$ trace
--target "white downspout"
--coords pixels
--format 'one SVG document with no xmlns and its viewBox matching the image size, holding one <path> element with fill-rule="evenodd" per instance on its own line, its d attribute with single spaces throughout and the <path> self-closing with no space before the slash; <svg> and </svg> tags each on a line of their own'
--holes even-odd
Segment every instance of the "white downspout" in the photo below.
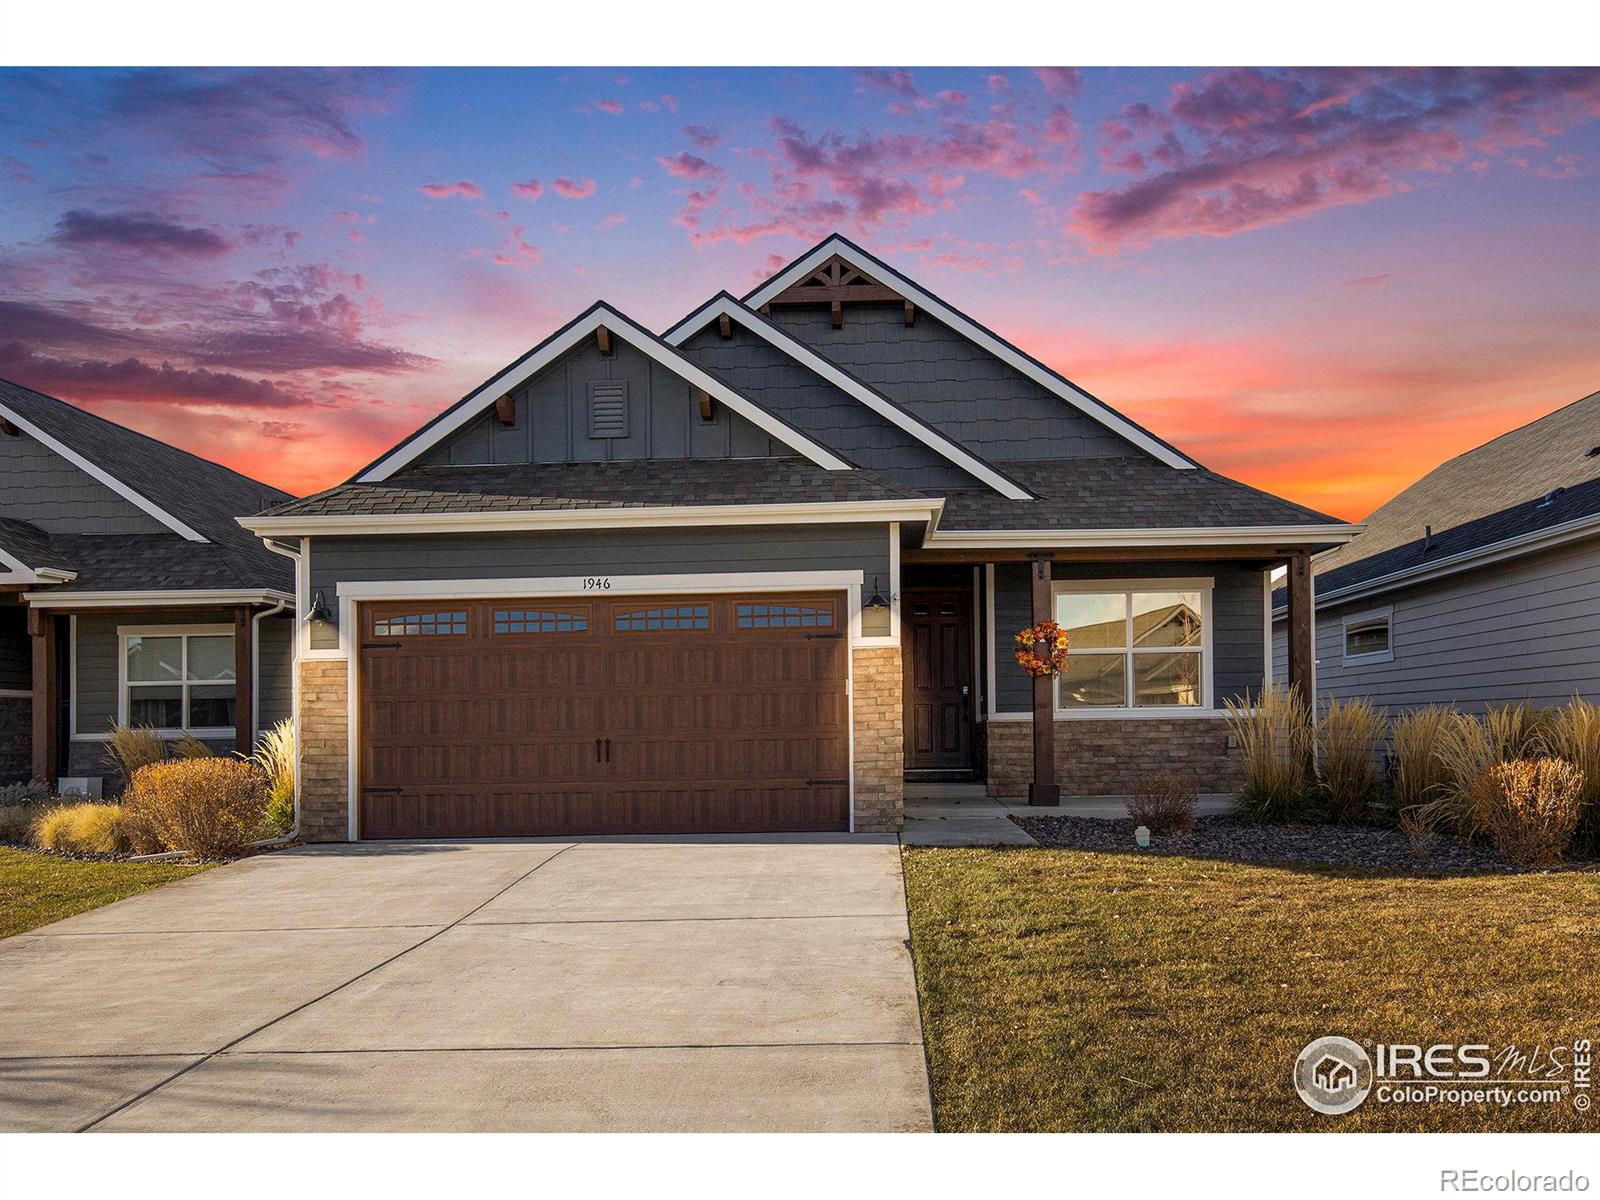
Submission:
<svg viewBox="0 0 1600 1200">
<path fill-rule="evenodd" d="M 294 819 L 291 830 L 283 835 L 250 843 L 251 849 L 269 849 L 298 839 L 300 835 L 301 817 L 299 751 L 300 740 L 298 655 L 299 649 L 298 610 L 296 610 L 297 627 L 291 639 L 291 716 L 293 724 L 295 753 Z M 270 551 L 290 559 L 295 563 L 296 577 L 295 596 L 299 596 L 301 558 L 299 553 L 276 544 L 268 538 L 262 538 L 263 545 Z M 275 615 L 285 610 L 288 602 L 280 602 L 273 608 L 256 615 L 253 619 L 257 623 L 264 617 Z M 253 706 L 256 725 L 259 733 L 259 703 Z M 259 701 L 259 668 L 253 672 Z M 260 642 L 258 624 L 254 641 L 258 653 Z"/>
</svg>

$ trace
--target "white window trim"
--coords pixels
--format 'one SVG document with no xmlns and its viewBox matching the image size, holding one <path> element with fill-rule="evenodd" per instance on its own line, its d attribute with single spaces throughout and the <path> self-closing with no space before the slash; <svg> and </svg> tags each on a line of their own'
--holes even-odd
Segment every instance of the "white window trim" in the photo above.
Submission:
<svg viewBox="0 0 1600 1200">
<path fill-rule="evenodd" d="M 188 680 L 188 638 L 208 636 L 235 636 L 234 625 L 172 625 L 118 626 L 118 725 L 127 726 L 129 719 L 130 688 L 155 685 L 172 686 L 169 681 L 150 681 L 135 683 L 128 679 L 127 659 L 129 639 L 137 637 L 179 637 L 183 639 L 182 657 L 183 677 L 179 685 L 181 689 L 181 711 L 188 712 L 187 693 L 190 686 L 217 686 L 224 683 L 234 683 L 237 704 L 238 680 Z M 159 727 L 155 732 L 165 739 L 178 739 L 187 735 L 203 740 L 223 740 L 236 738 L 235 727 Z"/>
<path fill-rule="evenodd" d="M 1341 664 L 1348 667 L 1355 667 L 1394 662 L 1394 636 L 1393 605 L 1345 615 L 1341 620 L 1340 635 Z M 1353 626 L 1374 622 L 1382 619 L 1388 629 L 1388 645 L 1385 650 L 1353 655 L 1347 652 L 1349 630 Z"/>
<path fill-rule="evenodd" d="M 1148 719 L 1156 717 L 1215 715 L 1213 692 L 1213 578 L 1177 578 L 1148 577 L 1137 579 L 1077 579 L 1051 582 L 1051 615 L 1059 611 L 1057 600 L 1062 595 L 1120 593 L 1126 595 L 1167 591 L 1198 591 L 1201 597 L 1202 643 L 1198 648 L 1155 647 L 1145 653 L 1170 652 L 1196 654 L 1200 659 L 1200 703 L 1196 705 L 1133 705 L 1132 666 L 1134 656 L 1141 652 L 1132 645 L 1132 602 L 1125 605 L 1127 644 L 1115 652 L 1124 657 L 1127 704 L 1119 706 L 1084 706 L 1064 707 L 1059 702 L 1059 676 L 1052 683 L 1055 717 L 1059 720 L 1086 719 Z"/>
</svg>

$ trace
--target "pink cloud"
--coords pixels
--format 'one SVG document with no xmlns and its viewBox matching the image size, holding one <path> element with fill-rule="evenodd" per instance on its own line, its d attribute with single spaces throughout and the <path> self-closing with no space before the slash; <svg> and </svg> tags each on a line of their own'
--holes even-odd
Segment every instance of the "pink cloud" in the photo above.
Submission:
<svg viewBox="0 0 1600 1200">
<path fill-rule="evenodd" d="M 626 213 L 619 212 L 607 215 L 602 220 L 597 223 L 596 228 L 603 230 L 617 227 L 625 223 L 628 219 Z"/>
<path fill-rule="evenodd" d="M 1081 89 L 1082 83 L 1081 78 L 1076 70 L 1070 67 L 1035 67 L 1035 73 L 1047 92 L 1055 95 L 1076 96 Z"/>
<path fill-rule="evenodd" d="M 543 185 L 536 179 L 530 179 L 524 182 L 512 182 L 509 186 L 515 195 L 528 200 L 537 200 L 542 196 L 544 189 Z"/>
<path fill-rule="evenodd" d="M 595 107 L 601 111 L 613 115 L 619 115 L 623 110 L 623 106 L 620 102 L 609 99 L 602 99 L 595 101 Z"/>
<path fill-rule="evenodd" d="M 514 266 L 520 269 L 526 269 L 538 264 L 541 256 L 538 246 L 527 242 L 525 237 L 526 229 L 519 225 L 513 227 L 509 235 L 491 258 L 496 265 L 507 266 Z"/>
<path fill-rule="evenodd" d="M 484 195 L 482 188 L 472 181 L 464 180 L 454 183 L 433 183 L 421 185 L 419 191 L 430 198 L 441 199 L 458 196 L 469 199 L 482 199 Z"/>
<path fill-rule="evenodd" d="M 715 148 L 723 140 L 720 131 L 713 127 L 695 124 L 688 124 L 683 127 L 683 131 L 691 140 L 697 149 L 705 151 Z"/>
<path fill-rule="evenodd" d="M 695 180 L 713 177 L 720 174 L 720 169 L 709 161 L 686 151 L 673 156 L 661 156 L 656 159 L 668 173 L 676 177 Z"/>
<path fill-rule="evenodd" d="M 579 182 L 575 182 L 570 178 L 563 176 L 553 180 L 550 186 L 557 195 L 570 200 L 583 200 L 596 195 L 597 187 L 594 179 L 586 177 Z"/>
</svg>

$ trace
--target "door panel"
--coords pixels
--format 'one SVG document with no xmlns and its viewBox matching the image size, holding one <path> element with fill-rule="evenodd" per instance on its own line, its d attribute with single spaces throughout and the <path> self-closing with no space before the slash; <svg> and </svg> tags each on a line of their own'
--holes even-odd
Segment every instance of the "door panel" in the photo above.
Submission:
<svg viewBox="0 0 1600 1200">
<path fill-rule="evenodd" d="M 961 590 L 907 590 L 902 597 L 902 633 L 907 655 L 905 696 L 906 766 L 908 770 L 964 770 L 972 768 L 972 646 L 970 594 Z"/>
</svg>

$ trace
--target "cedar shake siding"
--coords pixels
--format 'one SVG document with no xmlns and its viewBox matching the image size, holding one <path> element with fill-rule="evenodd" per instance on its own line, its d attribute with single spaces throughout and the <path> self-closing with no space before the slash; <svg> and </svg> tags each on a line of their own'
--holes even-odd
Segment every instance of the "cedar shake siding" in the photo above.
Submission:
<svg viewBox="0 0 1600 1200">
<path fill-rule="evenodd" d="M 0 518 L 27 521 L 52 534 L 164 534 L 167 527 L 38 441 L 25 436 L 0 436 Z"/>
</svg>

